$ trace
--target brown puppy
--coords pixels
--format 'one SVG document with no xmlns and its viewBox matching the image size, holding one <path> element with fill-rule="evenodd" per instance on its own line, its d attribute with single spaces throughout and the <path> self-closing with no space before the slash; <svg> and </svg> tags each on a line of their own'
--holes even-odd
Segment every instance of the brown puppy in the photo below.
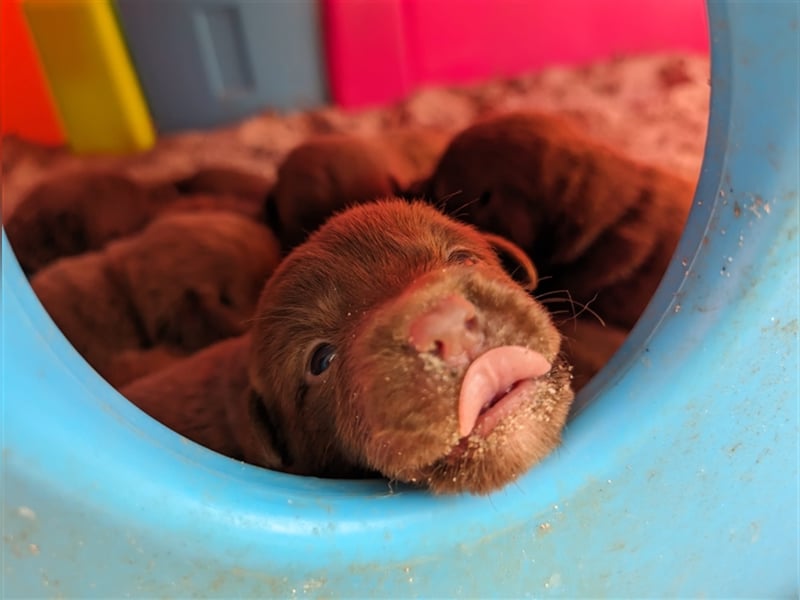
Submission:
<svg viewBox="0 0 800 600">
<path fill-rule="evenodd" d="M 680 236 L 693 196 L 694 184 L 674 174 L 639 163 L 594 140 L 564 118 L 537 113 L 513 113 L 495 117 L 474 125 L 455 137 L 441 159 L 428 185 L 428 197 L 442 204 L 447 212 L 483 229 L 510 238 L 530 254 L 542 278 L 543 290 L 566 290 L 578 303 L 589 303 L 601 317 L 624 328 L 631 328 L 649 301 L 666 268 Z"/>
<path fill-rule="evenodd" d="M 24 272 L 30 275 L 58 258 L 100 249 L 112 240 L 139 231 L 154 217 L 156 199 L 150 191 L 126 176 L 109 171 L 76 171 L 45 180 L 33 189 L 10 216 L 5 226 L 9 241 Z"/>
<path fill-rule="evenodd" d="M 136 233 L 161 214 L 205 210 L 229 210 L 259 220 L 262 216 L 261 200 L 269 188 L 270 181 L 256 174 L 226 167 L 206 167 L 198 170 L 189 177 L 178 181 L 147 187 L 120 173 L 106 170 L 81 170 L 57 176 L 43 182 L 32 190 L 10 217 L 5 226 L 9 241 L 24 272 L 29 276 L 56 259 L 102 249 L 111 241 Z"/>
<path fill-rule="evenodd" d="M 110 383 L 117 388 L 130 382 L 165 368 L 184 359 L 187 355 L 186 351 L 162 345 L 144 349 L 127 349 L 111 355 L 104 362 L 101 375 Z"/>
<path fill-rule="evenodd" d="M 207 210 L 223 210 L 237 213 L 257 221 L 263 221 L 263 199 L 270 189 L 272 181 L 262 174 L 230 166 L 206 166 L 198 169 L 189 176 L 169 183 L 177 193 L 159 206 L 158 215 L 180 212 L 187 212 Z"/>
<path fill-rule="evenodd" d="M 258 173 L 228 166 L 208 166 L 199 169 L 189 176 L 174 183 L 178 193 L 185 195 L 205 194 L 218 195 L 229 195 L 260 201 L 269 190 L 271 185 L 270 179 Z"/>
<path fill-rule="evenodd" d="M 289 249 L 300 243 L 334 213 L 348 206 L 403 192 L 418 180 L 429 177 L 450 136 L 438 131 L 410 129 L 388 132 L 379 138 L 368 138 L 339 134 L 321 135 L 310 139 L 290 152 L 279 167 L 277 181 L 265 204 L 266 221 L 278 234 L 285 249 Z"/>
<path fill-rule="evenodd" d="M 279 261 L 278 242 L 267 228 L 233 213 L 207 211 L 195 214 L 174 214 L 157 219 L 139 234 L 110 244 L 102 251 L 59 260 L 35 275 L 31 281 L 32 288 L 57 325 L 88 362 L 114 385 L 120 385 L 133 377 L 168 362 L 171 354 L 178 356 L 193 352 L 220 339 L 242 334 L 253 312 L 262 286 Z M 119 357 L 124 351 L 160 348 L 165 348 L 151 356 Z M 132 365 L 129 372 L 119 363 Z"/>
<path fill-rule="evenodd" d="M 472 227 L 453 221 L 426 204 L 391 200 L 361 205 L 334 216 L 282 262 L 263 290 L 250 336 L 205 350 L 182 363 L 138 381 L 121 391 L 133 402 L 199 443 L 258 465 L 291 473 L 329 477 L 353 477 L 376 472 L 394 480 L 426 485 L 438 493 L 456 492 L 489 493 L 523 473 L 557 446 L 573 395 L 569 382 L 569 370 L 559 358 L 560 336 L 545 310 L 505 272 L 489 241 Z"/>
<path fill-rule="evenodd" d="M 247 447 L 249 456 L 262 444 L 254 437 L 255 431 L 250 418 L 247 367 L 250 334 L 221 341 L 167 367 L 135 380 L 120 389 L 120 393 L 157 420 L 184 436 L 224 455 L 241 460 L 245 459 Z M 263 461 L 254 460 L 254 464 L 263 464 Z"/>
</svg>

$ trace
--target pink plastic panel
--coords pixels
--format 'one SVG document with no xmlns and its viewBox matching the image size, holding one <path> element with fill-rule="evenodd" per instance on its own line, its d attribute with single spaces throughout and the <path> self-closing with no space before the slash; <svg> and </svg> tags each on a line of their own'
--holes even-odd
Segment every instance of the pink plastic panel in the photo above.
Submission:
<svg viewBox="0 0 800 600">
<path fill-rule="evenodd" d="M 404 3 L 397 0 L 321 0 L 329 81 L 333 100 L 344 107 L 380 103 L 403 96 L 410 88 L 407 72 L 408 64 L 405 49 L 403 22 Z"/>
<path fill-rule="evenodd" d="M 494 76 L 506 76 L 534 70 L 550 64 L 577 64 L 621 54 L 636 54 L 670 50 L 708 51 L 708 39 L 705 0 L 456 0 L 322 0 L 326 16 L 326 45 L 333 98 L 341 105 L 352 107 L 396 100 L 421 84 L 466 82 Z"/>
</svg>

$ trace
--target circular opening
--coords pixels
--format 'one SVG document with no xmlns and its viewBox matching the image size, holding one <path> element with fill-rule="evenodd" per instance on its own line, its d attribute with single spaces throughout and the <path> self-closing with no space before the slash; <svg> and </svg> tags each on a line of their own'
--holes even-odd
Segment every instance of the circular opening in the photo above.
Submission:
<svg viewBox="0 0 800 600">
<path fill-rule="evenodd" d="M 73 354 L 61 357 L 66 368 L 75 373 L 86 383 L 87 392 L 94 395 L 99 404 L 123 417 L 140 436 L 180 454 L 195 464 L 201 464 L 227 476 L 249 480 L 267 481 L 278 490 L 293 487 L 302 493 L 359 494 L 385 494 L 390 488 L 385 481 L 366 481 L 356 484 L 337 481 L 306 480 L 286 475 L 260 473 L 257 468 L 243 467 L 240 463 L 216 457 L 211 453 L 183 443 L 169 431 L 147 419 L 143 418 L 118 395 L 110 393 L 109 388 L 80 363 L 80 358 Z M 668 304 L 667 298 L 671 292 L 663 291 L 661 298 L 639 325 L 635 336 L 612 362 L 611 368 L 607 369 L 582 392 L 578 404 L 582 407 L 612 380 L 624 372 L 641 345 L 654 329 Z M 585 91 L 592 85 L 606 89 L 595 90 L 589 95 L 595 99 L 613 95 L 613 85 L 635 85 L 635 78 L 614 80 L 610 73 L 616 63 L 607 60 L 599 62 L 599 66 L 585 68 L 582 73 L 596 76 L 595 82 L 589 82 Z M 650 74 L 660 80 L 666 90 L 671 91 L 691 83 L 692 72 L 687 70 L 685 59 L 662 62 L 660 71 Z M 558 96 L 559 83 L 551 83 L 573 70 L 569 68 L 545 68 L 541 73 L 530 78 L 516 77 L 506 87 L 510 89 L 536 85 L 537 80 L 541 85 L 551 85 L 550 101 L 554 103 L 564 100 Z M 405 107 L 406 111 L 427 110 L 422 104 L 436 101 L 426 100 L 423 93 L 412 98 Z M 479 102 L 487 102 L 480 94 L 489 96 L 498 92 L 488 84 L 471 94 Z M 422 59 L 415 67 L 420 70 L 429 69 L 436 71 L 433 58 L 429 64 Z M 36 314 L 37 308 L 30 306 L 28 311 L 35 324 L 45 320 Z M 419 26 L 432 27 L 438 15 L 432 14 Z M 451 75 L 455 80 L 462 78 L 463 68 L 453 67 Z M 124 159 L 101 159 L 105 164 L 124 165 Z M 624 131 L 620 130 L 608 135 L 619 141 L 626 137 Z M 220 300 L 228 307 L 233 301 L 226 291 Z M 699 157 L 695 167 L 681 166 L 685 170 L 699 172 Z M 245 135 L 257 125 L 253 122 L 241 132 Z M 609 123 L 595 124 L 601 131 L 604 125 L 611 130 Z M 571 110 L 579 115 L 581 107 L 574 105 Z M 148 169 L 147 161 L 142 161 L 142 173 Z M 697 240 L 692 238 L 686 245 L 693 245 Z M 323 127 L 331 127 L 331 122 L 325 122 Z M 698 21 L 702 21 L 702 14 L 697 14 Z M 512 104 L 516 99 L 505 97 Z M 448 73 L 447 68 L 442 67 L 442 73 Z M 605 40 L 597 40 L 598 45 Z"/>
<path fill-rule="evenodd" d="M 136 595 L 222 595 L 233 597 L 294 594 L 476 596 L 545 594 L 641 596 L 660 589 L 676 594 L 764 595 L 765 583 L 775 596 L 795 588 L 796 530 L 785 522 L 798 503 L 785 474 L 796 470 L 797 308 L 797 166 L 798 162 L 797 6 L 790 2 L 709 2 L 714 59 L 708 143 L 693 214 L 664 283 L 627 345 L 591 385 L 599 397 L 574 419 L 558 453 L 512 485 L 488 498 L 432 496 L 418 492 L 370 496 L 356 484 L 291 477 L 244 466 L 188 444 L 142 415 L 92 373 L 46 319 L 3 242 L 3 385 L 7 410 L 4 415 L 4 479 L 6 564 L 3 585 L 14 595 L 70 594 L 117 596 L 122 589 Z"/>
</svg>

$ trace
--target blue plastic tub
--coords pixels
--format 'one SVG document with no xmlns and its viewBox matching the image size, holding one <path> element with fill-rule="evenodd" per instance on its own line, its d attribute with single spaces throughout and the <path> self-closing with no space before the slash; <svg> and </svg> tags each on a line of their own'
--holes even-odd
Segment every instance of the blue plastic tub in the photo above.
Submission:
<svg viewBox="0 0 800 600">
<path fill-rule="evenodd" d="M 712 43 L 712 108 L 704 166 L 689 224 L 662 285 L 623 349 L 582 396 L 585 405 L 568 427 L 562 449 L 514 484 L 488 497 L 434 497 L 423 491 L 392 490 L 383 482 L 335 482 L 273 473 L 229 460 L 183 439 L 147 417 L 110 388 L 78 356 L 41 309 L 3 238 L 3 393 L 4 595 L 35 597 L 341 596 L 374 597 L 670 596 L 757 597 L 796 596 L 798 589 L 798 202 L 800 151 L 800 2 L 740 0 L 708 3 Z"/>
</svg>

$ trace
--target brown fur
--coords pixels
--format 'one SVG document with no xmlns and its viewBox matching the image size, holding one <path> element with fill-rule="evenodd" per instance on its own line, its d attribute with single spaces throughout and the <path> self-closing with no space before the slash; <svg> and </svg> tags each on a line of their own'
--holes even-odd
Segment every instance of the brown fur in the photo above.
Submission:
<svg viewBox="0 0 800 600">
<path fill-rule="evenodd" d="M 31 280 L 32 287 L 51 317 L 86 360 L 114 385 L 120 385 L 153 366 L 170 363 L 169 354 L 186 355 L 220 339 L 241 334 L 253 312 L 260 289 L 279 261 L 278 242 L 267 228 L 234 214 L 208 211 L 203 213 L 167 215 L 154 221 L 138 235 L 111 243 L 102 251 L 61 259 L 38 273 Z M 118 356 L 125 351 L 157 348 L 165 346 L 165 352 L 154 356 L 129 357 L 130 373 L 123 368 L 125 359 Z"/>
<path fill-rule="evenodd" d="M 378 138 L 367 138 L 341 134 L 330 134 L 313 137 L 290 152 L 279 167 L 277 182 L 267 198 L 265 208 L 268 222 L 278 233 L 284 247 L 289 249 L 300 243 L 334 213 L 348 206 L 403 192 L 416 181 L 429 176 L 449 138 L 446 134 L 433 130 L 408 129 L 391 131 Z"/>
<path fill-rule="evenodd" d="M 428 196 L 443 206 L 447 212 L 481 228 L 511 239 L 529 253 L 538 268 L 544 286 L 540 291 L 565 290 L 579 303 L 589 303 L 605 319 L 624 328 L 631 328 L 649 301 L 668 264 L 682 230 L 692 200 L 694 184 L 678 175 L 639 163 L 588 137 L 569 121 L 558 116 L 532 113 L 513 113 L 495 117 L 473 125 L 455 137 L 443 155 L 429 183 Z"/>
<path fill-rule="evenodd" d="M 223 211 L 237 214 L 257 222 L 261 222 L 263 214 L 260 199 L 228 193 L 224 194 L 193 193 L 189 195 L 184 195 L 173 198 L 170 202 L 166 203 L 158 210 L 156 217 L 178 213 L 194 213 L 206 211 Z"/>
<path fill-rule="evenodd" d="M 229 210 L 259 221 L 262 217 L 261 200 L 269 188 L 270 181 L 256 174 L 225 167 L 201 168 L 189 177 L 175 182 L 147 187 L 121 173 L 105 170 L 82 170 L 58 175 L 41 183 L 30 192 L 9 218 L 5 226 L 9 241 L 24 272 L 29 276 L 59 258 L 102 249 L 111 241 L 134 234 L 142 229 L 157 216 L 168 213 L 207 210 Z"/>
<path fill-rule="evenodd" d="M 187 355 L 185 351 L 162 345 L 144 349 L 128 349 L 109 355 L 102 368 L 102 374 L 105 379 L 117 388 L 130 382 L 166 368 L 184 359 Z"/>
<path fill-rule="evenodd" d="M 231 195 L 258 201 L 267 194 L 272 183 L 270 179 L 260 174 L 233 167 L 223 166 L 209 166 L 198 169 L 190 176 L 175 182 L 175 186 L 179 193 L 186 195 L 202 194 L 207 195 Z"/>
<path fill-rule="evenodd" d="M 245 458 L 244 448 L 253 448 L 258 444 L 252 437 L 254 431 L 249 421 L 248 401 L 247 360 L 249 349 L 249 334 L 218 342 L 171 366 L 136 380 L 121 389 L 121 393 L 149 415 L 186 437 L 227 456 L 241 460 Z"/>
<path fill-rule="evenodd" d="M 394 200 L 360 205 L 333 217 L 283 261 L 264 288 L 249 336 L 224 347 L 220 344 L 121 390 L 133 402 L 200 444 L 262 466 L 291 473 L 329 477 L 354 477 L 376 472 L 395 480 L 427 485 L 436 493 L 460 492 L 486 493 L 505 485 L 549 453 L 558 443 L 572 398 L 567 367 L 557 361 L 561 337 L 544 309 L 504 271 L 489 241 L 473 228 L 453 221 L 427 205 Z M 535 389 L 535 395 L 484 437 L 473 434 L 459 440 L 457 421 L 458 394 L 467 364 L 446 364 L 436 355 L 416 350 L 409 342 L 406 327 L 436 303 L 455 294 L 474 304 L 481 338 L 480 352 L 501 345 L 523 345 L 539 352 L 556 364 Z M 335 356 L 328 369 L 316 375 L 310 372 L 310 360 L 322 342 L 334 346 Z"/>
<path fill-rule="evenodd" d="M 29 276 L 58 258 L 101 249 L 111 240 L 136 232 L 145 226 L 155 214 L 155 197 L 147 189 L 124 175 L 107 171 L 77 171 L 45 180 L 33 189 L 10 216 L 5 226 L 9 241 L 24 272 Z"/>
</svg>

